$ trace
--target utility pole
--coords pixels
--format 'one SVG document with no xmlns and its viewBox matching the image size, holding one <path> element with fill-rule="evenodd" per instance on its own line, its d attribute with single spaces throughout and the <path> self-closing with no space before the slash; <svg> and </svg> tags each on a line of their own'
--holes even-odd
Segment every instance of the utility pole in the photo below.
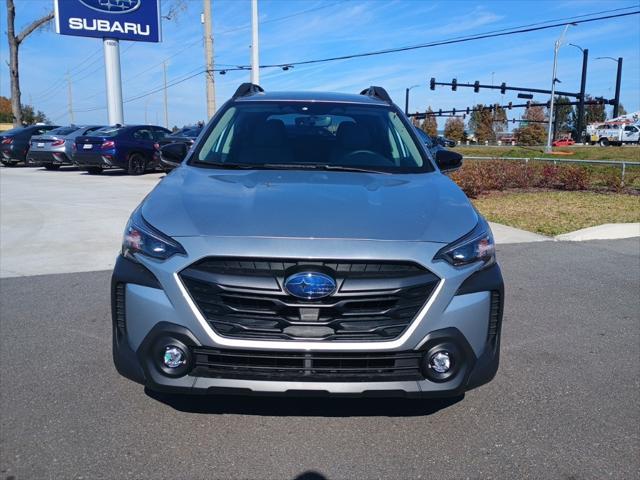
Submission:
<svg viewBox="0 0 640 480">
<path fill-rule="evenodd" d="M 69 114 L 70 124 L 74 124 L 74 117 L 72 99 L 72 87 L 71 78 L 68 70 L 67 72 L 68 94 L 68 110 Z"/>
<path fill-rule="evenodd" d="M 566 24 L 563 32 L 554 45 L 554 55 L 553 68 L 551 92 L 548 126 L 548 131 L 547 144 L 545 148 L 545 153 L 549 153 L 553 150 L 551 145 L 553 138 L 553 119 L 555 95 L 555 86 L 557 79 L 556 77 L 557 73 L 557 60 L 558 52 L 562 44 L 568 28 L 572 24 Z"/>
<path fill-rule="evenodd" d="M 251 61 L 251 73 L 250 80 L 252 84 L 259 84 L 259 51 L 258 28 L 258 7 L 257 0 L 251 0 L 252 15 L 252 19 L 251 23 L 252 27 Z"/>
<path fill-rule="evenodd" d="M 588 58 L 588 49 L 584 49 L 578 45 L 572 43 L 568 44 L 582 51 L 583 57 L 580 92 L 578 97 L 577 116 L 575 128 L 576 132 L 575 138 L 576 142 L 583 142 L 582 134 L 584 127 L 584 114 L 586 87 L 587 68 Z"/>
<path fill-rule="evenodd" d="M 615 92 L 615 102 L 613 110 L 613 118 L 618 117 L 619 111 L 621 80 L 622 70 L 622 66 L 623 58 L 619 57 L 617 61 L 617 72 Z"/>
<path fill-rule="evenodd" d="M 167 65 L 165 60 L 163 63 L 164 89 L 164 120 L 165 128 L 169 129 L 168 111 L 168 107 L 167 84 Z"/>
<path fill-rule="evenodd" d="M 207 72 L 205 77 L 206 81 L 207 117 L 210 118 L 214 115 L 216 109 L 215 98 L 215 85 L 214 64 L 213 57 L 214 53 L 213 46 L 212 21 L 212 10 L 211 6 L 212 0 L 203 0 L 203 16 L 202 21 L 204 25 L 204 35 L 203 39 L 204 43 L 205 59 L 206 68 Z"/>
</svg>

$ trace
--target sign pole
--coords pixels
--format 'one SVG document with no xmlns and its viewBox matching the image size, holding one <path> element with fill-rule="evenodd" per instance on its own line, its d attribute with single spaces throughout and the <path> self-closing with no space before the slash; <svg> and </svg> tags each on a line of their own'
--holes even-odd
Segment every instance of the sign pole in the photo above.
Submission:
<svg viewBox="0 0 640 480">
<path fill-rule="evenodd" d="M 124 124 L 120 61 L 119 41 L 114 39 L 104 38 L 103 41 L 104 52 L 105 72 L 107 98 L 108 116 L 108 121 L 109 125 Z"/>
<path fill-rule="evenodd" d="M 259 47 L 258 24 L 258 5 L 257 0 L 252 0 L 251 6 L 252 14 L 252 22 L 251 20 L 252 32 L 251 57 L 251 71 L 250 80 L 252 84 L 259 85 Z"/>
</svg>

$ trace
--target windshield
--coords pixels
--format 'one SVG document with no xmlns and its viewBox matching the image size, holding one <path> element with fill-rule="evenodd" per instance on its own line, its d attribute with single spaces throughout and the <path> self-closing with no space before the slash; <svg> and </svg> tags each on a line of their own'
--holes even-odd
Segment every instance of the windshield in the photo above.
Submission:
<svg viewBox="0 0 640 480">
<path fill-rule="evenodd" d="M 181 137 L 197 137 L 200 133 L 203 127 L 193 126 L 191 127 L 184 127 L 173 133 L 168 136 Z"/>
<path fill-rule="evenodd" d="M 62 135 L 67 135 L 77 130 L 79 128 L 74 126 L 75 127 L 60 127 L 49 131 L 48 134 L 53 135 L 59 135 L 64 136 Z"/>
<path fill-rule="evenodd" d="M 308 102 L 241 102 L 233 105 L 226 109 L 194 153 L 191 164 L 228 168 L 306 168 L 347 169 L 405 173 L 432 171 L 432 166 L 410 133 L 407 125 L 393 109 L 385 106 L 342 103 Z"/>
<path fill-rule="evenodd" d="M 92 135 L 99 136 L 108 137 L 112 137 L 117 135 L 126 127 L 116 127 L 110 126 L 108 127 L 104 127 L 99 129 L 92 133 Z"/>
</svg>

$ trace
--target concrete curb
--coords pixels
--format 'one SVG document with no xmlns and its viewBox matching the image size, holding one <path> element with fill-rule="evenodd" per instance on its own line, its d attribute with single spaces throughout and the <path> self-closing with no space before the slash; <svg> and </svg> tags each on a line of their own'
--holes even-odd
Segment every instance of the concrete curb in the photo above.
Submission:
<svg viewBox="0 0 640 480">
<path fill-rule="evenodd" d="M 606 224 L 582 229 L 564 234 L 559 235 L 553 238 L 559 241 L 575 241 L 598 240 L 605 240 L 620 239 L 636 237 L 640 237 L 640 223 L 619 223 L 615 224 Z"/>
</svg>

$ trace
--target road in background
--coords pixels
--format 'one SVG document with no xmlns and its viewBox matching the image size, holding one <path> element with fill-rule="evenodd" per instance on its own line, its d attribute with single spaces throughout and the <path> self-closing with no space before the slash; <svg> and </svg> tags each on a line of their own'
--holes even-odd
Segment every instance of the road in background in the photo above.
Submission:
<svg viewBox="0 0 640 480">
<path fill-rule="evenodd" d="M 320 474 L 319 478 L 637 478 L 640 467 L 640 297 L 640 241 L 636 239 L 579 243 L 545 242 L 498 246 L 498 253 L 505 279 L 506 297 L 501 366 L 495 381 L 452 401 L 434 401 L 194 397 L 169 397 L 146 394 L 143 388 L 118 376 L 112 365 L 109 302 L 109 272 L 52 275 L 0 280 L 0 406 L 0 470 L 3 478 L 227 478 L 291 479 L 311 470 Z"/>
</svg>

